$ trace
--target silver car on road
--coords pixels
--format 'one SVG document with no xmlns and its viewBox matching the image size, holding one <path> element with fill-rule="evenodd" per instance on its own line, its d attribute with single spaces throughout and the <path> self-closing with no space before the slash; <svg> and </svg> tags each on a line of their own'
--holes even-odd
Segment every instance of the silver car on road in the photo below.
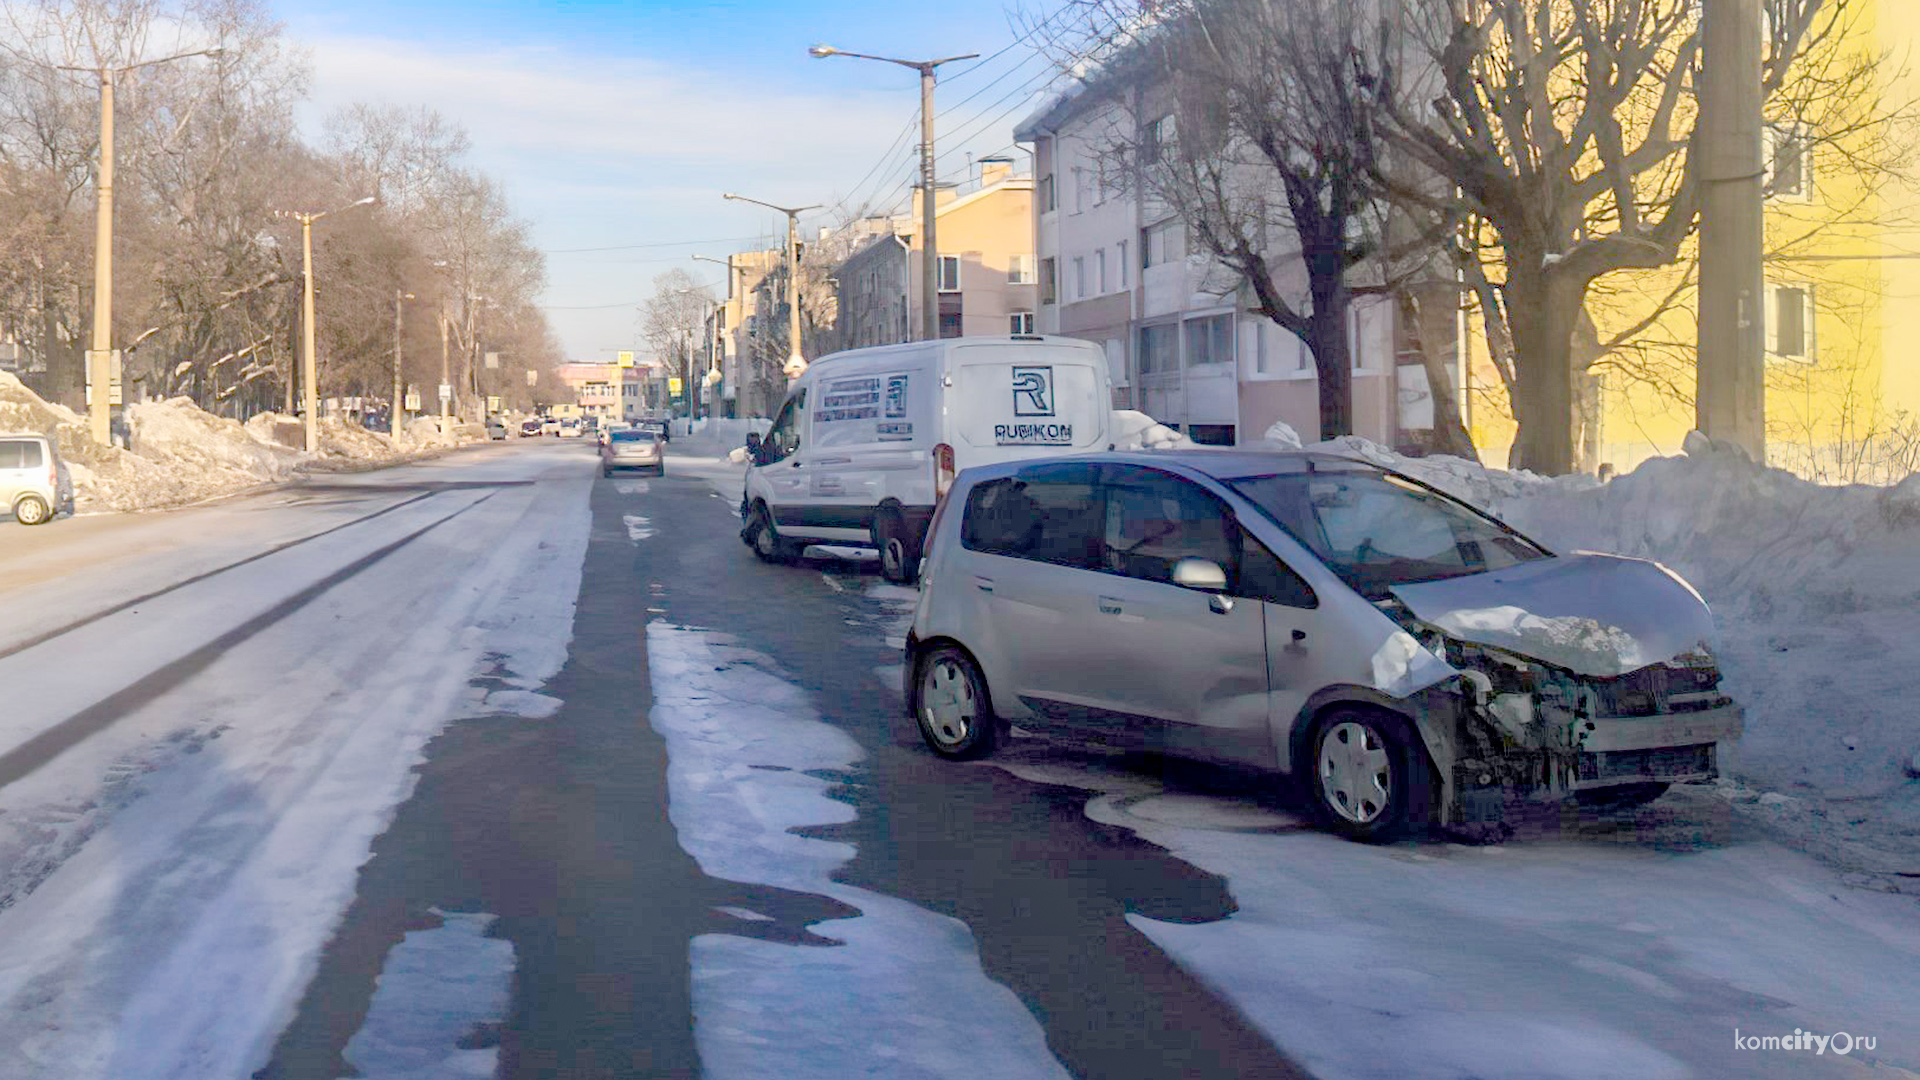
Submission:
<svg viewBox="0 0 1920 1080">
<path fill-rule="evenodd" d="M 10 513 L 19 523 L 27 525 L 44 524 L 60 513 L 73 511 L 74 494 L 71 477 L 52 440 L 42 435 L 0 435 L 0 512 Z"/>
<path fill-rule="evenodd" d="M 1383 839 L 1428 826 L 1493 828 L 1518 801 L 1575 797 L 1631 804 L 1659 796 L 1670 783 L 1714 778 L 1718 744 L 1742 733 L 1742 710 L 1721 692 L 1709 609 L 1691 587 L 1658 563 L 1601 555 L 1558 555 L 1471 507 L 1396 472 L 1336 456 L 1186 450 L 1024 461 L 963 472 L 935 515 L 907 654 L 905 689 L 909 710 L 930 748 L 954 759 L 989 754 L 1013 723 L 1078 739 L 1261 767 L 1294 777 L 1326 825 L 1357 839 Z"/>
</svg>

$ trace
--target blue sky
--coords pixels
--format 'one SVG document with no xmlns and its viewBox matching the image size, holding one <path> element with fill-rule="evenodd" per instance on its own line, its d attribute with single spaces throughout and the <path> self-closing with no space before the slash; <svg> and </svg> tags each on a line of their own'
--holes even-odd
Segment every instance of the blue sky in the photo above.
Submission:
<svg viewBox="0 0 1920 1080">
<path fill-rule="evenodd" d="M 1032 19 L 1050 16 L 1061 0 L 1003 0 L 945 5 L 855 0 L 821 2 L 614 3 L 606 0 L 351 2 L 279 1 L 275 11 L 312 58 L 315 84 L 302 121 L 313 132 L 327 111 L 355 100 L 429 105 L 468 128 L 474 141 L 473 161 L 502 181 L 548 257 L 550 319 L 572 358 L 587 359 L 634 347 L 634 304 L 649 293 L 652 276 L 677 266 L 717 284 L 722 270 L 688 258 L 751 248 L 785 227 L 778 215 L 719 198 L 726 189 L 779 204 L 884 205 L 905 197 L 916 135 L 904 134 L 918 105 L 917 77 L 906 68 L 841 58 L 812 60 L 805 49 L 820 40 L 846 49 L 908 58 L 1008 51 L 977 66 L 962 62 L 943 69 L 938 138 L 942 179 L 964 178 L 968 159 L 1005 150 L 1030 98 L 1049 83 L 1050 64 L 1019 39 Z"/>
</svg>

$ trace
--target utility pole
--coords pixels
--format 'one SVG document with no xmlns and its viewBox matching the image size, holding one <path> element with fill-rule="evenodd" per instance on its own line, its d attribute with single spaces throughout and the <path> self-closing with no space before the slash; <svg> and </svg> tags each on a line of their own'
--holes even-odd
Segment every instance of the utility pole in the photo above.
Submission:
<svg viewBox="0 0 1920 1080">
<path fill-rule="evenodd" d="M 442 375 L 440 387 L 441 416 L 443 421 L 443 430 L 450 430 L 451 412 L 451 396 L 452 390 L 450 360 L 450 322 L 443 302 L 439 322 L 440 335 L 442 348 Z"/>
<path fill-rule="evenodd" d="M 112 297 L 113 285 L 115 93 L 118 76 L 138 69 L 196 56 L 218 57 L 224 51 L 220 46 L 117 67 L 57 66 L 59 70 L 91 73 L 98 79 L 100 107 L 100 155 L 96 180 L 96 241 L 91 339 L 86 364 L 90 437 L 102 447 L 111 444 L 111 390 L 117 359 L 112 343 Z"/>
<path fill-rule="evenodd" d="M 789 315 L 789 354 L 783 370 L 789 379 L 797 379 L 808 364 L 802 355 L 799 307 L 799 267 L 800 255 L 797 220 L 799 214 L 820 207 L 816 205 L 794 208 L 783 207 L 727 192 L 724 199 L 748 202 L 781 212 L 788 217 L 788 233 L 786 259 L 788 273 Z"/>
<path fill-rule="evenodd" d="M 374 203 L 376 198 L 369 196 L 330 211 L 278 214 L 301 221 L 303 261 L 301 402 L 304 412 L 305 441 L 307 453 L 316 453 L 319 448 L 318 410 L 316 365 L 315 298 L 312 259 L 311 225 L 332 213 Z"/>
<path fill-rule="evenodd" d="M 922 203 L 922 299 L 923 305 L 922 336 L 926 341 L 939 338 L 938 283 L 939 256 L 936 235 L 935 113 L 934 96 L 937 68 L 946 63 L 975 58 L 979 54 L 967 54 L 926 61 L 915 61 L 848 52 L 821 43 L 810 48 L 810 55 L 818 59 L 837 55 L 886 62 L 918 70 L 920 76 L 921 104 L 920 184 Z"/>
<path fill-rule="evenodd" d="M 403 366 L 403 300 L 414 299 L 413 295 L 396 287 L 394 305 L 393 394 L 390 410 L 390 435 L 396 440 L 400 438 L 403 429 L 402 418 L 405 406 Z"/>
<path fill-rule="evenodd" d="M 1741 446 L 1755 462 L 1765 462 L 1764 337 L 1765 297 L 1762 260 L 1764 247 L 1762 17 L 1760 0 L 1704 0 L 1704 65 L 1701 86 L 1702 111 L 1699 128 L 1702 181 L 1700 295 L 1695 426 L 1705 435 Z"/>
</svg>

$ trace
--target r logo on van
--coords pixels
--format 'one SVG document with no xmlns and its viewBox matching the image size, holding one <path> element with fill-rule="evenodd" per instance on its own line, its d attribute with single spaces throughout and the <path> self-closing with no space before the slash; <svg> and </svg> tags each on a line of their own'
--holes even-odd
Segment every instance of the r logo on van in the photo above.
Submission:
<svg viewBox="0 0 1920 1080">
<path fill-rule="evenodd" d="M 1016 366 L 1011 369 L 1014 401 L 1014 415 L 1020 417 L 1055 416 L 1052 367 L 1048 366 Z"/>
</svg>

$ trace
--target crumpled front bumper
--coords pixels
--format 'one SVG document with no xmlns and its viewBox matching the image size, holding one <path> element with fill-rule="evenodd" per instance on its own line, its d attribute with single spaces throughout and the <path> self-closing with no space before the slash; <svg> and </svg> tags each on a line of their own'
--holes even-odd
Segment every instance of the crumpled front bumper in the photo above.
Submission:
<svg viewBox="0 0 1920 1080">
<path fill-rule="evenodd" d="M 1466 726 L 1481 723 L 1465 707 L 1459 717 L 1461 736 L 1449 768 L 1444 769 L 1444 823 L 1467 823 L 1499 820 L 1509 802 L 1559 801 L 1581 792 L 1641 784 L 1706 782 L 1718 777 L 1718 744 L 1737 740 L 1745 730 L 1742 706 L 1729 702 L 1708 709 L 1637 717 L 1601 716 L 1580 720 L 1570 734 L 1575 748 L 1556 749 L 1496 744 L 1485 738 L 1469 738 Z"/>
</svg>

